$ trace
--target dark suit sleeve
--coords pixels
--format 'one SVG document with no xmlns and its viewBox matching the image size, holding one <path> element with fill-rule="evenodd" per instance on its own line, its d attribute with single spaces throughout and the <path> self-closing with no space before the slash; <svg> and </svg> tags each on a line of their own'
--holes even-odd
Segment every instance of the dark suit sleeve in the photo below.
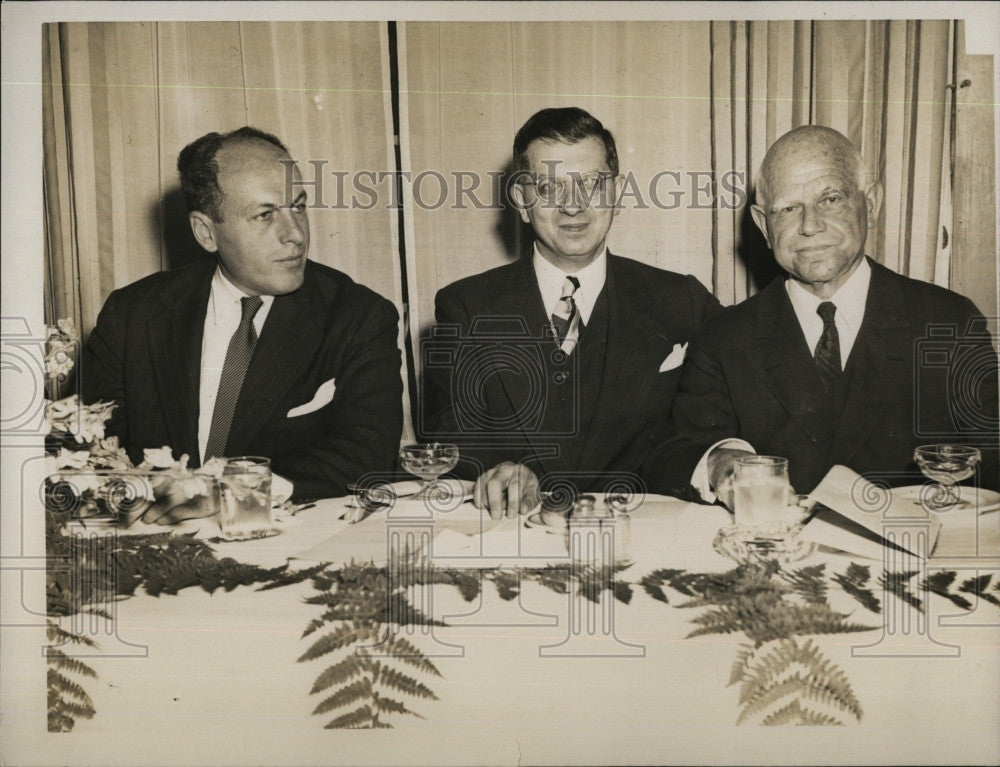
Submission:
<svg viewBox="0 0 1000 767">
<path fill-rule="evenodd" d="M 81 398 L 84 404 L 91 404 L 97 401 L 112 401 L 118 403 L 105 427 L 105 436 L 116 436 L 124 440 L 128 432 L 127 413 L 125 405 L 125 356 L 127 324 L 120 293 L 116 291 L 110 294 L 99 314 L 96 325 L 85 344 L 80 369 Z"/>
<path fill-rule="evenodd" d="M 739 423 L 733 404 L 721 359 L 722 350 L 712 337 L 711 323 L 691 341 L 682 370 L 677 393 L 662 443 L 644 463 L 642 474 L 651 492 L 686 497 L 690 496 L 690 477 L 699 460 L 709 447 L 720 440 L 735 436 L 739 430 Z"/>
<path fill-rule="evenodd" d="M 401 359 L 398 347 L 398 314 L 392 303 L 377 297 L 368 310 L 360 314 L 360 322 L 347 339 L 346 367 L 337 378 L 335 400 L 329 416 L 329 424 L 322 440 L 271 457 L 273 470 L 293 482 L 295 499 L 344 495 L 348 484 L 356 482 L 369 472 L 384 475 L 395 469 L 402 428 L 402 381 L 400 371 Z"/>
<path fill-rule="evenodd" d="M 424 394 L 415 430 L 422 441 L 451 441 L 458 430 L 458 423 L 451 395 L 451 378 L 455 368 L 445 363 L 448 356 L 456 354 L 462 338 L 468 338 L 470 320 L 464 306 L 442 289 L 435 297 L 435 314 L 436 326 L 431 330 L 432 335 L 422 349 L 427 350 L 423 360 Z"/>
</svg>

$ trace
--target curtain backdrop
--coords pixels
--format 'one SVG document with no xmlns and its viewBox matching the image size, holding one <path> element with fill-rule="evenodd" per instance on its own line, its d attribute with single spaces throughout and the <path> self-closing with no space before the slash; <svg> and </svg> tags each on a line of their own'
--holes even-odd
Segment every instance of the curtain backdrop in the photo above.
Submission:
<svg viewBox="0 0 1000 767">
<path fill-rule="evenodd" d="M 393 36 L 387 23 L 75 23 L 45 25 L 43 47 L 47 319 L 72 315 L 86 335 L 109 291 L 151 273 L 202 256 L 190 233 L 174 167 L 180 147 L 205 132 L 252 124 L 280 135 L 298 160 L 311 197 L 312 258 L 343 270 L 397 303 L 419 367 L 419 338 L 433 320 L 434 293 L 453 280 L 508 262 L 530 249 L 531 232 L 504 203 L 501 175 L 510 170 L 512 136 L 529 115 L 544 107 L 578 105 L 594 113 L 616 136 L 622 168 L 630 180 L 608 244 L 617 253 L 697 277 L 728 305 L 759 290 L 777 271 L 748 213 L 755 173 L 769 144 L 791 127 L 811 123 L 835 127 L 857 144 L 885 187 L 885 204 L 867 249 L 873 257 L 900 272 L 968 294 L 988 315 L 996 316 L 995 176 L 992 56 L 965 56 L 961 21 L 751 21 L 608 23 L 399 23 Z M 403 175 L 397 197 L 390 175 L 398 166 Z M 398 99 L 398 135 L 391 116 Z"/>
<path fill-rule="evenodd" d="M 307 187 L 312 202 L 325 205 L 311 209 L 311 259 L 340 269 L 402 306 L 396 219 L 380 208 L 351 210 L 336 198 L 336 173 L 393 167 L 393 141 L 385 23 L 156 23 L 60 23 L 45 26 L 44 88 L 46 209 L 49 280 L 47 318 L 72 315 L 88 333 L 108 292 L 146 275 L 205 256 L 191 236 L 176 170 L 179 149 L 205 132 L 229 130 L 249 124 L 278 135 L 299 161 L 305 181 L 320 179 L 323 188 Z"/>
</svg>

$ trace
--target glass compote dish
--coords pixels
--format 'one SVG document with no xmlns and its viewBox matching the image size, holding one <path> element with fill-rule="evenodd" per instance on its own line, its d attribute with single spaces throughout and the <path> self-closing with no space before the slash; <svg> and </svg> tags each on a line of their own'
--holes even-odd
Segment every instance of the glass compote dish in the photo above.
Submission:
<svg viewBox="0 0 1000 767">
<path fill-rule="evenodd" d="M 402 467 L 409 473 L 423 480 L 423 485 L 414 498 L 429 498 L 434 487 L 439 477 L 450 471 L 457 465 L 459 458 L 459 450 L 456 445 L 444 443 L 408 444 L 401 448 L 399 454 Z"/>
<path fill-rule="evenodd" d="M 964 445 L 938 444 L 917 446 L 914 452 L 914 459 L 923 474 L 930 479 L 937 483 L 929 496 L 920 498 L 932 510 L 944 510 L 955 506 L 961 502 L 956 484 L 972 476 L 981 458 L 981 452 L 976 448 Z"/>
</svg>

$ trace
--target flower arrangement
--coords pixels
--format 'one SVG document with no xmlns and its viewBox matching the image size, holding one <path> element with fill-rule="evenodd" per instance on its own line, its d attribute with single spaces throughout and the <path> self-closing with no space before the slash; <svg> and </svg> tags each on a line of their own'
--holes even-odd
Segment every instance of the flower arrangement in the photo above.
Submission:
<svg viewBox="0 0 1000 767">
<path fill-rule="evenodd" d="M 49 399 L 57 399 L 66 395 L 72 382 L 71 374 L 75 366 L 80 337 L 72 318 L 58 319 L 56 326 L 46 326 L 45 358 L 44 362 L 45 370 L 46 392 Z"/>
</svg>

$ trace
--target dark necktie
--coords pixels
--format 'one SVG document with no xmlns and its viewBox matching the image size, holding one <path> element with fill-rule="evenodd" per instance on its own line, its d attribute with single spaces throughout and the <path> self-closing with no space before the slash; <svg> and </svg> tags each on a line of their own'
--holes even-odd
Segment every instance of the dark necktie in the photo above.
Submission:
<svg viewBox="0 0 1000 767">
<path fill-rule="evenodd" d="M 835 323 L 836 306 L 832 303 L 824 301 L 817 308 L 817 312 L 823 321 L 823 330 L 815 350 L 814 357 L 817 367 L 824 382 L 828 387 L 832 387 L 842 375 L 839 336 Z"/>
<path fill-rule="evenodd" d="M 242 316 L 239 326 L 231 338 L 224 362 L 205 453 L 204 459 L 225 455 L 226 447 L 236 405 L 257 340 L 257 336 L 253 323 L 253 319 L 263 302 L 259 296 L 248 296 L 241 299 Z"/>
<path fill-rule="evenodd" d="M 576 344 L 579 331 L 580 319 L 573 295 L 580 286 L 579 280 L 574 276 L 567 276 L 563 286 L 562 293 L 556 308 L 551 315 L 550 319 L 554 338 L 556 342 L 564 352 L 571 353 Z"/>
</svg>

